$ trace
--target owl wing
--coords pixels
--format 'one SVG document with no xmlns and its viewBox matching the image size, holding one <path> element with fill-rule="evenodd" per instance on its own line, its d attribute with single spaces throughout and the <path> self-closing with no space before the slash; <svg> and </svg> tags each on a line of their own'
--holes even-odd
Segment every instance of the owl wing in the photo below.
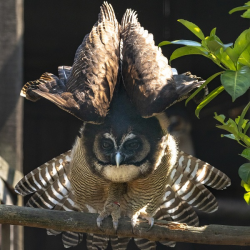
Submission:
<svg viewBox="0 0 250 250">
<path fill-rule="evenodd" d="M 204 185 L 220 190 L 228 187 L 231 183 L 230 179 L 224 173 L 207 163 L 198 159 L 193 156 L 180 151 L 178 156 L 176 166 L 169 172 L 169 185 L 167 185 L 165 195 L 162 203 L 155 213 L 154 218 L 157 219 L 161 219 L 185 223 L 191 226 L 199 226 L 199 220 L 197 215 L 193 208 L 193 207 L 199 210 L 210 213 L 214 212 L 219 208 L 215 197 Z M 170 245 L 174 246 L 174 242 L 159 242 L 165 245 Z"/>
<path fill-rule="evenodd" d="M 18 182 L 15 188 L 15 192 L 23 196 L 31 195 L 26 205 L 26 206 L 36 208 L 56 210 L 67 211 L 76 211 L 98 213 L 92 209 L 90 211 L 87 207 L 84 211 L 77 206 L 70 182 L 68 178 L 71 159 L 71 150 L 54 158 L 29 173 Z M 95 249 L 98 247 L 105 250 L 110 240 L 113 250 L 125 250 L 130 239 L 126 237 L 109 236 L 94 234 L 87 234 L 87 249 Z M 83 233 L 66 231 L 62 232 L 51 229 L 47 229 L 47 235 L 55 235 L 62 234 L 62 240 L 64 247 L 68 248 L 79 245 L 83 239 Z"/>
<path fill-rule="evenodd" d="M 99 123 L 105 117 L 109 107 L 117 80 L 119 64 L 119 46 L 120 42 L 119 33 L 119 25 L 116 19 L 112 6 L 104 1 L 96 23 L 93 27 L 90 33 L 85 36 L 82 43 L 77 50 L 72 68 L 63 66 L 59 68 L 59 77 L 49 73 L 45 73 L 37 80 L 26 83 L 20 94 L 30 100 L 35 101 L 42 97 L 52 102 L 64 110 L 72 114 L 82 120 L 89 122 Z"/>
<path fill-rule="evenodd" d="M 123 44 L 122 53 L 122 70 L 124 85 L 130 98 L 137 108 L 140 113 L 144 117 L 150 117 L 165 110 L 166 108 L 183 99 L 188 97 L 191 91 L 199 86 L 204 82 L 199 78 L 193 76 L 183 75 L 177 75 L 173 76 L 173 73 L 166 57 L 164 57 L 159 47 L 155 46 L 154 42 L 153 35 L 148 33 L 148 31 L 141 27 L 139 22 L 138 22 L 136 13 L 128 8 L 123 17 L 121 24 L 121 39 Z"/>
<path fill-rule="evenodd" d="M 80 211 L 75 202 L 74 197 L 71 191 L 71 186 L 70 182 L 68 178 L 69 170 L 69 166 L 71 159 L 71 151 L 69 151 L 63 154 L 62 154 L 39 167 L 32 171 L 21 179 L 15 187 L 15 191 L 19 194 L 23 196 L 27 195 L 32 194 L 27 203 L 26 206 L 36 208 L 59 210 L 68 211 Z M 69 247 L 78 245 L 82 241 L 83 237 L 83 233 L 68 232 L 59 232 L 51 229 L 47 229 L 47 233 L 50 235 L 56 235 L 62 233 L 62 240 L 65 247 Z"/>
</svg>

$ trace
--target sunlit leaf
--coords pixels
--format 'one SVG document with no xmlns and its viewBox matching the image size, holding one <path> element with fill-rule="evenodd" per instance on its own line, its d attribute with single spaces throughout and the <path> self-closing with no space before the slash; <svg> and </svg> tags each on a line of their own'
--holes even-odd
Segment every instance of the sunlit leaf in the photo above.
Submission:
<svg viewBox="0 0 250 250">
<path fill-rule="evenodd" d="M 214 36 L 216 33 L 216 28 L 213 28 L 210 33 L 210 36 Z"/>
<path fill-rule="evenodd" d="M 229 11 L 229 14 L 231 14 L 237 11 L 239 11 L 246 10 L 250 8 L 249 6 L 240 6 L 242 7 L 237 7 L 232 9 L 232 10 Z"/>
<path fill-rule="evenodd" d="M 214 114 L 215 115 L 214 118 L 223 124 L 224 124 L 225 116 L 226 115 L 220 114 L 222 115 L 217 115 L 216 111 Z"/>
<path fill-rule="evenodd" d="M 214 52 L 220 49 L 221 48 L 223 48 L 223 51 L 227 49 L 229 47 L 233 45 L 233 43 L 223 44 L 221 40 L 215 35 L 208 37 L 205 38 L 205 41 L 207 45 L 210 50 L 210 51 Z"/>
<path fill-rule="evenodd" d="M 244 121 L 244 118 L 250 106 L 250 101 L 243 110 L 240 117 L 238 124 L 239 133 L 240 132 L 242 132 L 242 128 L 244 129 L 243 125 Z M 245 122 L 246 123 L 248 120 L 245 121 Z"/>
<path fill-rule="evenodd" d="M 200 103 L 197 107 L 195 111 L 196 116 L 199 118 L 199 114 L 202 108 L 203 108 L 210 102 L 225 89 L 224 88 L 223 86 L 219 86 L 219 87 L 215 89 Z"/>
<path fill-rule="evenodd" d="M 224 72 L 223 70 L 222 72 L 218 72 L 208 78 L 195 92 L 190 95 L 190 97 L 186 100 L 185 105 L 187 105 L 189 101 L 195 97 L 204 87 L 216 77 Z"/>
<path fill-rule="evenodd" d="M 240 155 L 245 158 L 249 160 L 250 160 L 250 148 L 245 148 L 247 149 L 244 149 Z"/>
<path fill-rule="evenodd" d="M 160 47 L 164 45 L 175 44 L 190 46 L 201 46 L 201 43 L 195 41 L 189 40 L 176 40 L 174 41 L 164 41 L 160 43 L 159 44 L 158 46 Z"/>
<path fill-rule="evenodd" d="M 241 165 L 238 171 L 238 173 L 241 179 L 246 183 L 248 183 L 250 179 L 250 163 L 246 163 L 242 165 Z"/>
<path fill-rule="evenodd" d="M 249 205 L 250 203 L 250 192 L 244 194 L 244 198 L 247 204 Z"/>
<path fill-rule="evenodd" d="M 247 91 L 250 86 L 250 68 L 246 66 L 245 66 L 240 69 L 241 70 L 236 71 L 228 70 L 221 74 L 221 82 L 227 92 L 232 96 L 232 100 L 235 101 L 235 99 L 242 95 Z"/>
<path fill-rule="evenodd" d="M 205 51 L 205 50 L 200 47 L 199 49 L 199 47 L 189 46 L 184 46 L 186 47 L 182 47 L 175 50 L 172 54 L 170 58 L 170 62 L 175 59 L 183 56 L 190 55 L 201 54 L 199 55 L 207 56 L 208 54 L 209 53 Z"/>
<path fill-rule="evenodd" d="M 232 49 L 237 53 L 238 59 L 239 57 L 242 53 L 248 46 L 250 43 L 250 29 L 246 29 L 248 30 L 243 31 L 236 40 L 234 44 L 234 48 Z"/>
<path fill-rule="evenodd" d="M 231 58 L 229 57 L 228 53 L 221 48 L 220 53 L 221 53 L 221 57 L 220 59 L 221 61 L 228 69 L 233 70 L 235 71 L 236 69 L 235 65 Z"/>
<path fill-rule="evenodd" d="M 193 33 L 202 40 L 206 39 L 205 38 L 203 33 L 199 27 L 193 23 L 185 20 L 183 19 L 181 19 L 177 20 L 180 22 L 186 27 Z"/>
<path fill-rule="evenodd" d="M 238 128 L 236 122 L 231 119 L 230 119 L 222 125 L 217 125 L 216 127 L 227 131 L 235 135 L 235 138 L 237 135 L 237 141 L 238 139 Z"/>
<path fill-rule="evenodd" d="M 244 134 L 246 134 L 250 126 L 250 123 L 248 122 L 244 129 Z"/>
<path fill-rule="evenodd" d="M 226 54 L 227 54 L 234 64 L 236 64 L 239 57 L 240 56 L 236 53 L 235 49 L 234 51 L 231 47 L 229 47 L 225 50 Z"/>
<path fill-rule="evenodd" d="M 242 179 L 241 184 L 241 186 L 248 192 L 250 192 L 250 186 L 247 182 L 246 184 Z"/>
<path fill-rule="evenodd" d="M 241 16 L 241 17 L 246 18 L 250 18 L 250 11 L 248 8 L 248 10 L 244 12 Z M 249 8 L 250 8 L 250 7 L 249 6 Z"/>
<path fill-rule="evenodd" d="M 238 62 L 249 67 L 250 67 L 250 44 L 241 54 L 238 59 Z"/>
<path fill-rule="evenodd" d="M 234 134 L 222 134 L 221 137 L 226 137 L 230 139 L 237 140 L 238 140 L 235 136 Z"/>
<path fill-rule="evenodd" d="M 240 138 L 245 144 L 247 147 L 250 147 L 250 138 L 246 135 L 244 133 L 240 133 L 240 131 L 238 134 Z"/>
</svg>

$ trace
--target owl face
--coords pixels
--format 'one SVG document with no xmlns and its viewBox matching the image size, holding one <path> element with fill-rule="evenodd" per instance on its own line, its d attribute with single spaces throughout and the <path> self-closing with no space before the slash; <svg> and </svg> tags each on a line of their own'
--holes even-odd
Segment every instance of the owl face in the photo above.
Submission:
<svg viewBox="0 0 250 250">
<path fill-rule="evenodd" d="M 115 182 L 126 182 L 140 178 L 144 178 L 150 174 L 155 169 L 159 156 L 162 151 L 162 142 L 165 138 L 160 125 L 158 119 L 154 117 L 145 119 L 140 116 L 135 109 L 132 104 L 126 96 L 126 94 L 123 95 L 119 94 L 119 102 L 113 101 L 110 111 L 103 124 L 97 125 L 87 123 L 83 131 L 82 142 L 86 151 L 88 165 L 93 173 L 94 173 L 105 179 Z"/>
</svg>

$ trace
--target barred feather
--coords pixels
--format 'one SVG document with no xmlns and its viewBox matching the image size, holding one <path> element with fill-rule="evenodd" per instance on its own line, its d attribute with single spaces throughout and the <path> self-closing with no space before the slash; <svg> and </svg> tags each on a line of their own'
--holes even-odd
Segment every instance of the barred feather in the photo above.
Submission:
<svg viewBox="0 0 250 250">
<path fill-rule="evenodd" d="M 164 203 L 160 206 L 159 210 L 162 210 L 163 215 L 165 211 L 172 219 L 174 221 L 182 223 L 186 223 L 189 225 L 196 226 L 200 223 L 198 217 L 192 207 L 178 196 L 170 186 L 166 187 L 166 191 L 164 199 L 165 199 Z"/>
<path fill-rule="evenodd" d="M 77 246 L 82 241 L 83 237 L 83 233 L 77 233 L 68 231 L 64 232 L 57 231 L 55 230 L 47 229 L 47 234 L 50 235 L 57 235 L 61 233 L 62 233 L 62 238 L 63 244 L 65 248 Z M 80 211 L 80 209 L 77 205 L 74 200 L 74 196 L 71 191 L 70 193 L 69 191 L 68 197 L 66 197 L 59 203 L 54 207 L 54 210 L 71 211 Z"/>
<path fill-rule="evenodd" d="M 139 249 L 148 250 L 155 250 L 156 248 L 156 243 L 152 241 L 150 241 L 146 239 L 138 238 L 134 238 L 135 243 L 138 247 Z"/>
<path fill-rule="evenodd" d="M 22 178 L 15 187 L 15 191 L 19 194 L 24 196 L 35 192 L 40 190 L 44 190 L 57 179 L 66 172 L 69 166 L 71 159 L 70 157 L 71 151 L 67 151 L 69 152 L 64 153 L 53 159 L 47 162 L 41 166 L 32 171 Z"/>
<path fill-rule="evenodd" d="M 217 189 L 224 189 L 229 186 L 230 186 L 231 182 L 229 178 L 222 172 L 209 164 L 183 152 L 184 151 L 180 151 L 179 154 L 178 161 L 178 165 L 183 168 L 184 172 L 188 177 L 190 179 L 200 183 L 211 187 Z"/>
<path fill-rule="evenodd" d="M 127 246 L 129 242 L 131 239 L 132 238 L 122 237 L 114 236 L 110 236 L 111 245 L 113 250 L 126 250 L 127 248 Z"/>
<path fill-rule="evenodd" d="M 99 249 L 102 250 L 106 249 L 108 245 L 109 237 L 104 235 L 91 234 L 87 234 L 87 249 L 91 250 L 95 250 Z"/>
<path fill-rule="evenodd" d="M 185 173 L 183 173 L 182 169 L 178 167 L 175 167 L 172 171 L 170 175 L 173 182 L 172 187 L 173 191 L 177 193 L 180 198 L 180 199 L 185 201 L 190 205 L 199 209 L 200 210 L 207 212 L 212 212 L 216 210 L 217 208 L 217 203 L 215 197 L 202 185 L 197 184 L 188 178 Z M 205 202 L 206 206 L 204 208 L 204 204 Z"/>
</svg>

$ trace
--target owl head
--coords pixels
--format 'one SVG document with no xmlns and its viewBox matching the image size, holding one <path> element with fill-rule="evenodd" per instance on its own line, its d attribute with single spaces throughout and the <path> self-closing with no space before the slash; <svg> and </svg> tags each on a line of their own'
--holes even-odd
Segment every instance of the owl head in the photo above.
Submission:
<svg viewBox="0 0 250 250">
<path fill-rule="evenodd" d="M 103 124 L 98 125 L 87 123 L 84 127 L 81 138 L 87 157 L 88 165 L 93 173 L 94 173 L 105 179 L 115 182 L 127 182 L 135 179 L 147 177 L 157 166 L 157 163 L 161 154 L 164 149 L 164 142 L 166 139 L 158 117 L 144 118 L 143 119 L 129 98 L 122 84 L 121 84 L 119 92 L 115 95 L 111 104 L 109 112 Z"/>
</svg>

